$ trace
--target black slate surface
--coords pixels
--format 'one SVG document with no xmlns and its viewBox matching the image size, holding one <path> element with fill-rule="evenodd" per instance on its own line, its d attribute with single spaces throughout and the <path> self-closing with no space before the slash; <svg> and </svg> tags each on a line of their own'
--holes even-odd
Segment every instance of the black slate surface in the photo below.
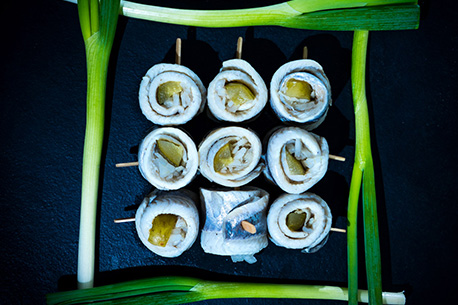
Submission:
<svg viewBox="0 0 458 305">
<path fill-rule="evenodd" d="M 141 78 L 152 65 L 161 62 L 173 62 L 175 38 L 183 38 L 183 64 L 194 70 L 207 85 L 219 69 L 221 62 L 234 57 L 236 40 L 240 35 L 245 38 L 243 57 L 253 65 L 268 83 L 275 70 L 284 62 L 299 58 L 302 46 L 309 46 L 309 57 L 321 63 L 331 81 L 334 104 L 324 124 L 314 131 L 328 139 L 332 153 L 347 157 L 346 163 L 331 162 L 326 177 L 311 190 L 327 200 L 334 214 L 334 227 L 344 227 L 348 192 L 354 149 L 354 122 L 350 83 L 350 61 L 352 33 L 308 31 L 270 27 L 219 29 L 193 28 L 120 18 L 110 73 L 102 192 L 100 211 L 97 274 L 97 284 L 158 275 L 177 274 L 219 279 L 246 279 L 268 281 L 335 284 L 346 286 L 346 234 L 332 233 L 325 247 L 316 253 L 307 255 L 270 245 L 258 255 L 256 264 L 232 263 L 230 259 L 203 253 L 198 242 L 187 252 L 175 260 L 157 257 L 146 249 L 138 239 L 133 224 L 114 224 L 112 219 L 133 216 L 137 205 L 152 189 L 135 168 L 117 169 L 115 163 L 136 160 L 136 147 L 152 126 L 141 113 L 136 97 Z M 6 2 L 1 10 L 2 35 L 0 85 L 1 108 L 0 115 L 1 162 L 0 167 L 1 236 L 0 265 L 0 304 L 44 304 L 46 293 L 75 288 L 79 217 L 82 152 L 84 134 L 86 77 L 84 48 L 75 5 L 59 0 Z M 454 293 L 456 271 L 457 191 L 457 103 L 457 31 L 453 1 L 442 3 L 423 1 L 420 29 L 415 31 L 375 32 L 370 33 L 367 79 L 377 186 L 382 254 L 383 290 L 388 291 L 406 291 L 407 304 L 448 304 Z M 303 300 L 243 300 L 203 301 L 207 304 L 340 304 L 340 302 Z M 208 119 L 204 113 L 184 127 L 198 143 L 209 129 L 222 125 Z M 267 106 L 261 116 L 247 125 L 263 136 L 271 128 L 282 124 Z M 232 7 L 242 2 L 198 1 L 195 7 Z M 252 184 L 269 190 L 273 199 L 281 193 L 260 177 Z M 189 187 L 195 190 L 200 186 L 213 187 L 203 178 L 198 176 Z M 168 5 L 193 7 L 191 2 L 178 1 Z M 361 287 L 365 286 L 362 272 Z"/>
</svg>

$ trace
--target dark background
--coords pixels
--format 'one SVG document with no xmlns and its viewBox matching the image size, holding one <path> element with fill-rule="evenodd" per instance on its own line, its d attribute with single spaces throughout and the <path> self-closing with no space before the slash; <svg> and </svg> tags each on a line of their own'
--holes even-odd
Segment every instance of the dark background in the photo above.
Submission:
<svg viewBox="0 0 458 305">
<path fill-rule="evenodd" d="M 140 79 L 151 66 L 160 62 L 173 62 L 176 37 L 183 38 L 183 64 L 195 71 L 207 85 L 218 71 L 223 61 L 234 57 L 237 37 L 245 37 L 243 57 L 255 67 L 268 84 L 275 69 L 287 61 L 300 58 L 303 45 L 309 48 L 309 57 L 320 62 L 331 81 L 334 104 L 324 124 L 314 131 L 328 139 L 331 152 L 348 158 L 344 163 L 331 161 L 327 175 L 311 190 L 325 199 L 332 209 L 335 227 L 345 227 L 347 199 L 354 152 L 354 121 L 350 81 L 352 32 L 322 32 L 269 27 L 210 29 L 161 24 L 121 17 L 110 68 L 107 107 L 107 121 L 99 227 L 97 284 L 170 274 L 190 275 L 208 278 L 284 282 L 347 285 L 346 234 L 332 233 L 326 245 L 317 253 L 308 255 L 277 247 L 272 243 L 257 256 L 257 264 L 232 263 L 229 258 L 204 254 L 198 240 L 191 249 L 176 259 L 165 259 L 152 254 L 139 241 L 132 223 L 114 224 L 112 219 L 133 216 L 139 203 L 152 189 L 135 168 L 116 169 L 115 163 L 136 160 L 136 147 L 153 125 L 141 114 L 137 99 Z M 46 294 L 75 287 L 79 219 L 81 167 L 85 120 L 86 77 L 84 48 L 75 5 L 58 0 L 7 2 L 1 7 L 0 130 L 0 216 L 0 304 L 43 304 Z M 422 2 L 422 16 L 419 30 L 370 32 L 367 78 L 373 148 L 376 175 L 384 291 L 406 291 L 407 304 L 446 304 L 455 294 L 456 273 L 457 165 L 457 31 L 454 1 Z M 221 125 L 201 114 L 184 127 L 198 144 L 207 131 Z M 340 302 L 300 300 L 214 300 L 202 304 L 339 304 Z M 260 117 L 247 125 L 263 136 L 269 129 L 281 124 L 267 105 Z M 168 5 L 179 7 L 216 8 L 238 7 L 242 2 L 243 1 L 176 1 Z M 274 200 L 281 192 L 260 177 L 251 184 L 267 189 Z M 200 186 L 213 187 L 203 177 L 197 177 L 188 188 L 195 190 Z M 361 251 L 360 287 L 365 289 L 363 255 Z M 276 2 L 254 1 L 253 6 Z"/>
</svg>

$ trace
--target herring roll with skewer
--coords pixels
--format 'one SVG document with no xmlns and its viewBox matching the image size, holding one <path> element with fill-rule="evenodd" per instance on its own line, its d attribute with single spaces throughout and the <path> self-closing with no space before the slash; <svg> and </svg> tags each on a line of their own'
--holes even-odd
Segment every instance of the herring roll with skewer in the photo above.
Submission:
<svg viewBox="0 0 458 305">
<path fill-rule="evenodd" d="M 255 133 L 248 129 L 234 126 L 235 127 L 225 127 L 214 130 L 199 144 L 199 165 L 200 173 L 206 178 L 211 181 L 227 187 L 238 187 L 248 183 L 260 175 L 264 167 L 261 157 L 262 149 L 261 141 Z"/>
<path fill-rule="evenodd" d="M 298 127 L 284 127 L 276 130 L 269 139 L 267 147 L 267 168 L 264 172 L 267 178 L 279 186 L 283 191 L 293 194 L 299 194 L 305 192 L 319 181 L 325 175 L 328 166 L 329 152 L 329 148 L 326 139 L 303 129 Z"/>
<path fill-rule="evenodd" d="M 201 234 L 201 245 L 205 253 L 226 256 L 231 256 L 233 262 L 245 261 L 249 263 L 257 262 L 254 255 L 267 246 L 268 242 L 267 233 L 266 212 L 269 199 L 269 194 L 265 191 L 261 189 L 252 187 L 247 187 L 239 190 L 213 190 L 201 189 L 201 200 L 206 216 L 205 224 Z"/>
<path fill-rule="evenodd" d="M 185 186 L 195 177 L 198 167 L 198 155 L 196 145 L 186 133 L 179 129 L 171 127 L 158 128 L 149 133 L 142 142 L 139 148 L 139 169 L 143 177 L 159 190 L 175 190 Z"/>
<path fill-rule="evenodd" d="M 272 204 L 269 210 L 267 218 L 268 230 L 270 239 L 278 246 L 293 249 L 302 249 L 302 252 L 311 253 L 318 251 L 326 242 L 331 228 L 332 220 L 332 215 L 329 207 L 325 201 L 317 195 L 312 193 L 307 192 L 300 194 L 285 194 L 276 199 Z"/>
<path fill-rule="evenodd" d="M 161 63 L 154 66 L 147 71 L 140 84 L 139 97 L 140 108 L 147 119 L 156 124 L 161 125 L 178 125 L 185 124 L 204 109 L 206 96 L 206 89 L 198 76 L 190 69 L 182 65 Z"/>
<path fill-rule="evenodd" d="M 331 104 L 331 89 L 329 81 L 324 72 L 322 67 L 316 61 L 308 59 L 302 59 L 289 62 L 280 67 L 273 75 L 270 85 L 270 102 L 271 106 L 279 118 L 283 121 L 290 121 L 305 124 L 305 129 L 312 130 L 320 125 L 325 119 L 328 109 Z"/>
<path fill-rule="evenodd" d="M 186 190 L 165 192 L 163 191 L 155 191 L 150 194 L 143 200 L 136 213 L 135 219 L 136 229 L 139 237 L 142 242 L 148 249 L 157 254 L 164 257 L 176 257 L 180 255 L 191 247 L 197 238 L 199 227 L 199 217 L 197 208 L 195 204 L 197 198 L 196 194 Z"/>
<path fill-rule="evenodd" d="M 219 120 L 233 122 L 241 122 L 246 121 L 258 115 L 265 106 L 268 98 L 268 92 L 264 81 L 254 68 L 247 62 L 241 59 L 233 59 L 224 62 L 220 71 L 208 86 L 207 99 L 209 109 L 215 118 Z"/>
</svg>

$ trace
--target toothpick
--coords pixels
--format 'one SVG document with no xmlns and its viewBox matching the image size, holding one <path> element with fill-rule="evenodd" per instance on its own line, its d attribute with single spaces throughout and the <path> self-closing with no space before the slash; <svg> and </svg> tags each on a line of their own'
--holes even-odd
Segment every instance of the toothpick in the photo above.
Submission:
<svg viewBox="0 0 458 305">
<path fill-rule="evenodd" d="M 125 167 L 138 166 L 139 164 L 138 160 L 133 162 L 119 163 L 118 162 L 115 166 L 119 168 L 121 167 Z"/>
<path fill-rule="evenodd" d="M 175 60 L 176 64 L 181 65 L 181 40 L 182 39 L 178 38 L 176 40 L 176 51 Z"/>
<path fill-rule="evenodd" d="M 337 228 L 331 228 L 330 231 L 332 231 L 342 233 L 346 233 L 346 230 L 345 229 Z"/>
<path fill-rule="evenodd" d="M 256 232 L 256 227 L 252 224 L 249 222 L 245 220 L 244 219 L 241 223 L 242 228 L 246 231 L 251 234 L 255 234 Z M 131 217 L 129 218 L 122 218 L 116 219 L 115 218 L 114 223 L 120 223 L 133 222 L 135 221 L 135 217 Z M 346 231 L 345 229 L 337 228 L 331 228 L 330 231 L 341 233 L 346 233 Z"/>
<path fill-rule="evenodd" d="M 239 37 L 237 42 L 236 59 L 241 59 L 242 55 L 242 51 L 243 39 L 242 37 Z"/>
<path fill-rule="evenodd" d="M 131 222 L 135 221 L 135 217 L 131 217 L 129 218 L 122 218 L 116 219 L 115 218 L 114 223 L 120 223 Z"/>
<path fill-rule="evenodd" d="M 343 162 L 347 159 L 346 158 L 341 156 L 333 155 L 329 154 L 329 159 L 330 159 Z"/>
<path fill-rule="evenodd" d="M 304 46 L 303 51 L 303 57 L 302 55 L 303 59 L 307 59 L 308 55 L 308 50 L 307 46 Z"/>
</svg>

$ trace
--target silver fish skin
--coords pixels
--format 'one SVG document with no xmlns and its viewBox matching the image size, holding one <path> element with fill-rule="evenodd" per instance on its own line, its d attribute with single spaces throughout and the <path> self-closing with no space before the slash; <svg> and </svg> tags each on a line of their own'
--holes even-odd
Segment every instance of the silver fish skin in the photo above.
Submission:
<svg viewBox="0 0 458 305">
<path fill-rule="evenodd" d="M 201 202 L 206 215 L 205 225 L 202 230 L 201 237 L 201 245 L 205 253 L 226 256 L 231 256 L 234 262 L 244 260 L 250 263 L 257 262 L 253 256 L 268 245 L 267 233 L 266 212 L 269 199 L 269 194 L 265 191 L 261 189 L 252 187 L 247 187 L 239 190 L 214 190 L 200 189 Z M 248 232 L 243 229 L 241 223 L 244 219 L 253 225 L 257 231 L 253 234 Z"/>
<path fill-rule="evenodd" d="M 281 66 L 274 74 L 271 80 L 270 87 L 270 103 L 273 110 L 282 121 L 289 121 L 303 124 L 303 127 L 308 130 L 313 130 L 323 122 L 332 103 L 330 82 L 324 72 L 322 66 L 313 60 L 307 59 L 301 59 L 288 62 Z M 286 85 L 289 80 L 306 82 L 312 87 L 312 100 L 306 100 L 302 98 L 292 97 L 285 94 Z"/>
<path fill-rule="evenodd" d="M 301 249 L 303 253 L 312 253 L 317 251 L 323 247 L 327 240 L 331 228 L 332 220 L 331 210 L 325 201 L 317 195 L 309 192 L 301 194 L 284 194 L 277 198 L 272 204 L 269 210 L 267 218 L 269 237 L 273 243 L 279 246 L 291 249 Z M 306 219 L 301 229 L 297 231 L 293 231 L 287 226 L 286 221 L 289 214 L 296 211 L 306 214 Z"/>
<path fill-rule="evenodd" d="M 174 191 L 164 191 L 156 190 L 145 197 L 137 210 L 135 218 L 136 229 L 139 237 L 143 244 L 151 251 L 158 255 L 171 258 L 180 256 L 184 252 L 192 246 L 197 238 L 199 229 L 199 214 L 195 203 L 198 199 L 197 194 L 185 189 Z M 165 247 L 158 246 L 153 244 L 148 241 L 149 234 L 155 217 L 162 214 L 171 214 L 179 216 L 176 226 L 173 230 L 170 238 Z"/>
</svg>

